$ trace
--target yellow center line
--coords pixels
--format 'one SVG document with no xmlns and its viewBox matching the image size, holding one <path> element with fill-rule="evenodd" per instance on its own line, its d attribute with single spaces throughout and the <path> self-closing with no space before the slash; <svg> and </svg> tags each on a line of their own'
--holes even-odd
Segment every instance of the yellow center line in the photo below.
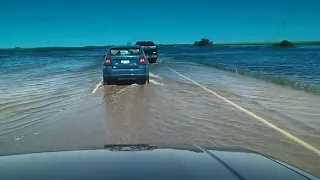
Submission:
<svg viewBox="0 0 320 180">
<path fill-rule="evenodd" d="M 93 93 L 94 93 L 99 89 L 102 84 L 103 80 L 101 80 L 96 86 L 92 92 Z"/>
<path fill-rule="evenodd" d="M 211 90 L 193 80 L 185 76 L 169 67 L 165 66 L 168 69 L 186 79 L 198 86 L 209 92 L 213 94 L 217 97 L 221 99 L 240 110 L 245 113 L 254 118 L 260 122 L 277 131 L 286 137 L 301 145 L 307 149 L 315 153 L 319 156 L 320 156 L 320 150 L 319 150 L 313 146 L 302 140 L 296 137 L 283 129 L 280 128 L 261 117 L 233 102 Z"/>
</svg>

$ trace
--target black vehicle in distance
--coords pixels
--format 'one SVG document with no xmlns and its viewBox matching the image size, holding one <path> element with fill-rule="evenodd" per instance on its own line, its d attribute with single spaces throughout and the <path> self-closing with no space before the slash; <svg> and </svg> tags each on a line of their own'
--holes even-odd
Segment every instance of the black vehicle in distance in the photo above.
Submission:
<svg viewBox="0 0 320 180">
<path fill-rule="evenodd" d="M 137 41 L 136 44 L 137 45 L 141 46 L 143 48 L 149 62 L 150 63 L 156 63 L 158 56 L 158 49 L 154 42 L 152 41 Z"/>
</svg>

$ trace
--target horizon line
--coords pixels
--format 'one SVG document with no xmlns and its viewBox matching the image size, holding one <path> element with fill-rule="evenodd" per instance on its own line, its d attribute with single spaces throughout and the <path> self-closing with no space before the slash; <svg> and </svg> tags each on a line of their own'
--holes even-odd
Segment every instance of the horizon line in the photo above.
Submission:
<svg viewBox="0 0 320 180">
<path fill-rule="evenodd" d="M 29 47 L 22 47 L 18 46 L 14 47 L 0 48 L 1 50 L 18 49 L 31 49 L 50 48 L 88 48 L 103 47 L 114 46 L 112 45 L 86 45 L 84 46 L 47 46 Z M 224 43 L 213 43 L 213 45 L 272 45 L 280 42 L 278 41 L 276 42 L 242 42 Z M 316 40 L 312 41 L 288 41 L 294 44 L 303 45 L 313 44 L 314 45 L 320 45 L 320 40 Z M 193 43 L 160 43 L 155 45 L 164 46 L 185 45 L 193 45 Z"/>
</svg>

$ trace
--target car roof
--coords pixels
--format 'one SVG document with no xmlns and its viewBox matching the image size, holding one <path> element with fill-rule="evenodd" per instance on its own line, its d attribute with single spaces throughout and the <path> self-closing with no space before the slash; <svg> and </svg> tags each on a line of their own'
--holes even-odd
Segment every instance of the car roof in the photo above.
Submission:
<svg viewBox="0 0 320 180">
<path fill-rule="evenodd" d="M 112 49 L 115 48 L 141 48 L 141 46 L 135 45 L 117 45 L 109 47 Z"/>
</svg>

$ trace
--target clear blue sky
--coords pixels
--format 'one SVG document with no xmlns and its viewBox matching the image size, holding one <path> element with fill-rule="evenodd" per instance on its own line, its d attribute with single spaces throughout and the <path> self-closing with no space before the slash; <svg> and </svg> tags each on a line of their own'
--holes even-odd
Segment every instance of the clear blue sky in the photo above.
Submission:
<svg viewBox="0 0 320 180">
<path fill-rule="evenodd" d="M 255 42 L 278 41 L 283 39 L 294 40 L 320 40 L 320 0 L 222 0 L 218 1 L 210 0 L 177 1 L 171 0 L 89 0 L 40 0 L 0 0 L 0 48 L 8 47 L 73 46 L 119 44 L 141 40 L 153 40 L 157 43 L 191 43 L 203 37 L 207 37 L 215 42 Z"/>
</svg>

